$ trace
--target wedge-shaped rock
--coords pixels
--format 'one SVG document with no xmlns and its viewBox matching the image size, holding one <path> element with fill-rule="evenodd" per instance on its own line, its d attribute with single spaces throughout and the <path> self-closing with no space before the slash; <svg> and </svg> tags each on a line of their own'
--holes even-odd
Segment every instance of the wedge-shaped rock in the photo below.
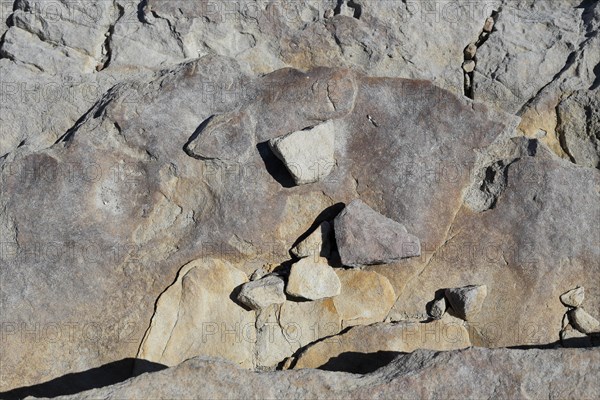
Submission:
<svg viewBox="0 0 600 400">
<path fill-rule="evenodd" d="M 445 295 L 454 311 L 455 315 L 462 319 L 467 321 L 471 319 L 481 310 L 484 301 L 487 295 L 487 285 L 470 285 L 465 287 L 446 289 L 445 291 Z"/>
<path fill-rule="evenodd" d="M 342 286 L 340 295 L 333 298 L 335 306 L 342 319 L 342 325 L 344 329 L 349 326 L 362 325 L 367 325 L 378 322 L 382 322 L 385 318 L 396 300 L 396 295 L 392 285 L 386 277 L 374 271 L 352 270 L 339 270 L 337 273 L 340 279 Z"/>
<path fill-rule="evenodd" d="M 297 185 L 312 183 L 320 181 L 329 175 L 335 165 L 335 159 L 334 155 L 335 145 L 335 131 L 333 120 L 328 122 L 318 125 L 311 129 L 293 132 L 284 136 L 269 140 L 269 145 L 274 154 L 284 163 Z"/>
<path fill-rule="evenodd" d="M 411 322 L 387 323 L 380 323 L 367 326 L 356 326 L 341 334 L 308 346 L 299 356 L 293 368 L 316 368 L 361 373 L 373 370 L 391 360 L 400 352 L 411 352 L 417 349 L 429 349 L 442 351 L 465 348 L 471 345 L 469 334 L 464 322 L 447 314 L 443 319 L 429 323 Z"/>
<path fill-rule="evenodd" d="M 577 308 L 568 312 L 569 320 L 572 326 L 582 333 L 589 334 L 600 332 L 600 322 L 588 313 L 582 308 Z"/>
<path fill-rule="evenodd" d="M 419 256 L 421 252 L 420 241 L 416 236 L 409 234 L 403 225 L 378 213 L 363 202 L 358 199 L 351 202 L 335 219 L 334 223 L 335 237 L 342 263 L 347 266 L 356 267 L 367 265 L 391 263 L 404 258 Z"/>
<path fill-rule="evenodd" d="M 585 292 L 584 287 L 577 287 L 566 292 L 560 296 L 560 300 L 565 306 L 572 307 L 580 307 L 583 302 L 585 296 Z"/>
<path fill-rule="evenodd" d="M 255 310 L 259 310 L 267 307 L 272 304 L 280 304 L 286 301 L 286 297 L 284 293 L 284 288 L 285 284 L 283 279 L 276 275 L 272 274 L 247 283 L 243 285 L 240 292 L 237 297 L 238 300 L 250 308 Z"/>
<path fill-rule="evenodd" d="M 331 242 L 330 237 L 332 229 L 330 224 L 326 220 L 319 225 L 319 227 L 290 251 L 297 257 L 302 258 L 311 256 L 328 258 L 330 256 L 331 248 Z"/>
<path fill-rule="evenodd" d="M 292 265 L 286 290 L 287 294 L 297 297 L 313 300 L 336 296 L 340 294 L 341 286 L 340 280 L 332 267 L 328 265 L 326 260 L 321 258 L 316 262 L 311 258 L 305 258 Z"/>
</svg>

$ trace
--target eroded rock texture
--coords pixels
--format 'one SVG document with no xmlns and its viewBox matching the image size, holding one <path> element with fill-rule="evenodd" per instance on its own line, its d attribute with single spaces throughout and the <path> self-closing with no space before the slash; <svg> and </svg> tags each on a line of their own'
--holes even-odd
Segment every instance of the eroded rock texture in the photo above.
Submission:
<svg viewBox="0 0 600 400">
<path fill-rule="evenodd" d="M 150 365 L 176 368 L 135 379 L 100 397 L 143 397 L 153 389 L 167 397 L 188 396 L 198 373 L 208 375 L 205 396 L 254 393 L 270 397 L 309 396 L 387 397 L 403 387 L 403 396 L 505 397 L 598 397 L 594 377 L 596 350 L 485 350 L 451 351 L 473 345 L 487 347 L 596 345 L 600 315 L 600 137 L 598 119 L 600 5 L 596 1 L 500 0 L 490 2 L 329 0 L 227 2 L 167 0 L 75 2 L 64 0 L 22 0 L 0 2 L 0 397 L 16 393 L 49 396 L 90 389 L 87 383 L 59 380 L 70 374 L 97 371 L 96 387 L 145 371 Z M 311 370 L 253 375 L 223 362 L 196 356 L 220 357 L 247 369 L 318 367 L 368 373 L 359 354 L 382 352 L 378 368 L 400 353 L 422 348 L 445 350 L 449 353 L 417 352 L 365 377 Z M 305 296 L 288 284 L 295 264 L 317 262 L 327 270 L 331 290 Z M 444 295 L 448 289 L 485 284 L 486 296 L 469 315 Z M 346 237 L 343 218 L 358 204 L 365 206 Z M 404 234 L 420 247 L 406 255 L 396 239 Z M 585 300 L 560 296 L 585 285 Z M 311 274 L 305 276 L 309 292 L 323 283 Z M 48 391 L 43 384 L 74 388 Z M 492 375 L 500 380 L 481 385 Z"/>
</svg>

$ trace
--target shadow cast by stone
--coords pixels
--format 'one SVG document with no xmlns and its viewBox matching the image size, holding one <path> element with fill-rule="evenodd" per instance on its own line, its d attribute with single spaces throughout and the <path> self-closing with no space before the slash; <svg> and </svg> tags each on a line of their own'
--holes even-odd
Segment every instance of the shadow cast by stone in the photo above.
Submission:
<svg viewBox="0 0 600 400">
<path fill-rule="evenodd" d="M 277 158 L 270 148 L 268 142 L 258 143 L 256 147 L 268 173 L 284 188 L 291 188 L 296 186 L 293 178 L 282 161 Z"/>
<path fill-rule="evenodd" d="M 5 392 L 0 393 L 0 398 L 7 400 L 20 399 L 30 396 L 37 397 L 54 397 L 79 393 L 88 390 L 112 385 L 147 372 L 155 372 L 168 368 L 164 365 L 140 359 L 130 358 L 126 358 L 121 360 L 106 364 L 99 367 L 80 372 L 68 374 L 40 384 L 18 388 Z M 134 362 L 136 366 L 136 373 L 133 372 Z"/>
<path fill-rule="evenodd" d="M 367 374 L 387 365 L 399 355 L 404 353 L 392 351 L 380 351 L 373 353 L 345 352 L 335 357 L 330 358 L 328 362 L 318 368 L 322 370 L 347 372 L 359 374 Z"/>
</svg>

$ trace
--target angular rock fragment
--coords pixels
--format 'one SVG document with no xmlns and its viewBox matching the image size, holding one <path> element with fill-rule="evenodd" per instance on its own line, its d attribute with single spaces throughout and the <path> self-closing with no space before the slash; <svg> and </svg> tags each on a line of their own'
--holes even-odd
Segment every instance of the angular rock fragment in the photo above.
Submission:
<svg viewBox="0 0 600 400">
<path fill-rule="evenodd" d="M 470 60 L 471 60 L 475 57 L 477 49 L 477 46 L 473 43 L 471 43 L 465 48 L 464 53 L 465 59 Z"/>
<path fill-rule="evenodd" d="M 487 285 L 470 285 L 465 287 L 445 289 L 445 295 L 456 316 L 466 321 L 471 320 L 481 309 L 484 301 L 487 295 Z"/>
<path fill-rule="evenodd" d="M 335 164 L 334 152 L 335 148 L 335 130 L 333 121 L 329 121 L 307 130 L 298 131 L 270 140 L 269 145 L 274 154 L 284 163 L 297 185 L 301 185 L 318 182 L 328 176 L 332 171 Z"/>
<path fill-rule="evenodd" d="M 565 306 L 572 307 L 580 307 L 583 302 L 585 293 L 584 291 L 584 287 L 577 287 L 566 292 L 560 296 L 560 300 Z"/>
<path fill-rule="evenodd" d="M 362 325 L 366 325 L 383 321 L 393 305 L 396 299 L 396 295 L 393 287 L 387 278 L 376 272 L 372 271 L 354 270 L 338 270 L 337 273 L 342 286 L 340 295 L 333 298 L 335 306 L 342 319 L 343 329 L 349 326 Z"/>
<path fill-rule="evenodd" d="M 584 310 L 584 309 L 580 307 L 572 310 L 568 311 L 569 320 L 572 326 L 582 333 L 589 334 L 600 332 L 600 322 Z"/>
<path fill-rule="evenodd" d="M 299 258 L 309 257 L 309 256 L 329 258 L 331 250 L 331 242 L 330 237 L 332 229 L 330 224 L 326 220 L 320 224 L 318 228 L 314 231 L 305 239 L 296 246 L 291 249 L 292 254 Z"/>
<path fill-rule="evenodd" d="M 483 30 L 488 33 L 492 32 L 495 22 L 493 17 L 488 17 L 485 22 L 484 25 Z"/>
<path fill-rule="evenodd" d="M 334 222 L 335 238 L 342 263 L 347 266 L 356 267 L 365 265 L 382 264 L 394 262 L 404 258 L 420 256 L 421 252 L 420 241 L 416 236 L 409 234 L 403 225 L 380 214 L 358 199 L 353 201 L 336 217 Z"/>
<path fill-rule="evenodd" d="M 340 280 L 332 267 L 328 265 L 326 259 L 319 259 L 317 263 L 311 258 L 305 258 L 292 265 L 286 289 L 287 293 L 292 296 L 313 300 L 336 296 L 340 294 L 341 286 Z"/>
<path fill-rule="evenodd" d="M 272 304 L 280 304 L 286 301 L 286 297 L 284 293 L 284 288 L 285 284 L 283 279 L 277 275 L 271 274 L 243 285 L 240 292 L 237 297 L 238 300 L 252 309 L 259 310 L 267 307 Z"/>
<path fill-rule="evenodd" d="M 445 297 L 436 300 L 432 303 L 428 313 L 431 318 L 438 320 L 442 318 L 445 313 L 447 309 L 447 301 Z"/>
</svg>

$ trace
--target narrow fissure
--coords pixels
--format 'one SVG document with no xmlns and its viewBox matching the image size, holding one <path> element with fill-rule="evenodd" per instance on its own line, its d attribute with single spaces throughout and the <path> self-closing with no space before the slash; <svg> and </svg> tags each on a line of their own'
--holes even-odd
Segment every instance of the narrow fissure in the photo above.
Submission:
<svg viewBox="0 0 600 400">
<path fill-rule="evenodd" d="M 102 50 L 103 56 L 100 62 L 96 67 L 96 69 L 98 72 L 108 68 L 112 59 L 112 54 L 111 43 L 114 32 L 115 27 L 118 22 L 123 16 L 125 11 L 122 5 L 116 4 L 118 12 L 118 16 L 113 24 L 110 25 L 108 30 L 106 34 L 106 38 L 102 46 Z"/>
<path fill-rule="evenodd" d="M 476 41 L 469 44 L 463 51 L 464 58 L 462 66 L 464 77 L 464 95 L 470 99 L 474 99 L 474 74 L 477 62 L 477 49 L 486 42 L 493 31 L 496 22 L 501 11 L 501 7 L 498 11 L 494 10 L 484 23 L 483 28 Z"/>
</svg>

